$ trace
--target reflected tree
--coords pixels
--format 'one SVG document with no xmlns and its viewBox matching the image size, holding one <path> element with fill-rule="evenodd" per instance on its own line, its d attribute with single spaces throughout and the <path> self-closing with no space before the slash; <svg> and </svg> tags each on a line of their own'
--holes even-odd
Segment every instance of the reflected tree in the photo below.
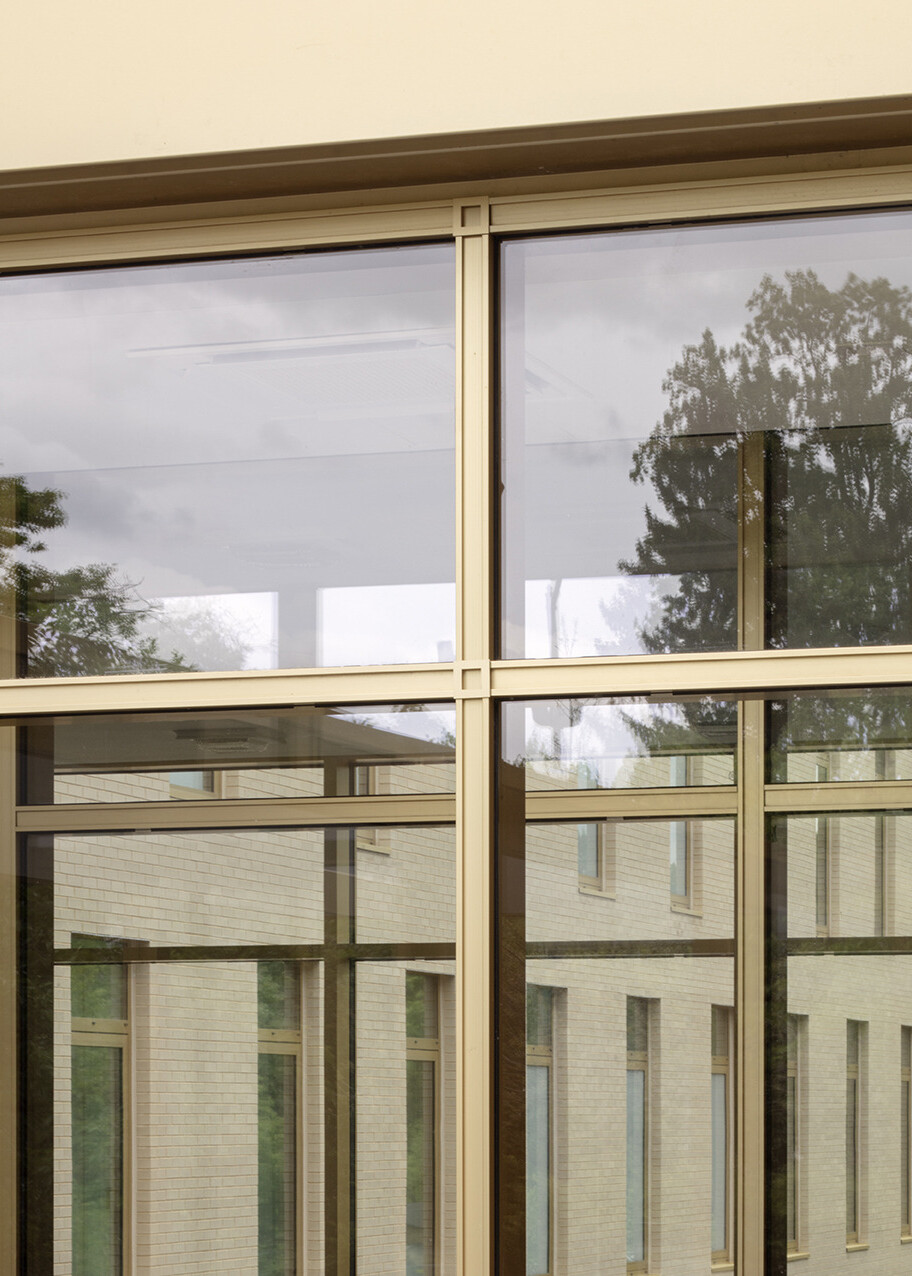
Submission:
<svg viewBox="0 0 912 1276">
<path fill-rule="evenodd" d="M 766 275 L 747 303 L 751 317 L 738 341 L 726 349 L 707 329 L 698 343 L 686 347 L 662 384 L 669 401 L 663 418 L 635 454 L 631 480 L 652 486 L 658 501 L 646 509 L 647 529 L 624 571 L 677 577 L 677 587 L 664 595 L 658 616 L 640 632 L 645 651 L 721 650 L 732 647 L 737 605 L 737 456 L 740 443 L 759 432 L 767 440 L 768 643 L 773 646 L 834 646 L 897 641 L 898 624 L 906 641 L 912 634 L 907 564 L 912 541 L 912 294 L 882 278 L 867 282 L 851 274 L 841 289 L 828 289 L 813 271 L 794 271 L 781 283 Z M 746 492 L 744 518 L 762 517 L 760 492 Z"/>
<path fill-rule="evenodd" d="M 185 635 L 172 632 L 177 644 L 167 651 L 149 625 L 157 619 L 156 606 L 141 597 L 136 584 L 119 576 L 115 565 L 100 563 L 55 570 L 42 561 L 49 533 L 66 525 L 65 493 L 55 488 L 31 488 L 22 476 L 0 475 L 0 592 L 4 611 L 16 621 L 21 672 L 32 677 L 144 672 L 192 671 L 199 666 L 186 657 L 204 651 L 211 668 L 241 668 L 247 646 L 222 623 L 206 625 L 197 613 Z"/>
<path fill-rule="evenodd" d="M 755 473 L 756 487 L 742 492 L 740 512 L 746 524 L 763 517 L 766 549 L 766 645 L 774 647 L 824 647 L 912 642 L 912 596 L 908 566 L 912 553 L 912 290 L 880 278 L 865 280 L 851 273 L 841 288 L 829 289 L 812 270 L 797 270 L 778 281 L 766 275 L 746 304 L 750 317 L 737 341 L 725 348 L 708 328 L 697 343 L 685 347 L 663 383 L 669 406 L 635 456 L 630 478 L 656 493 L 646 510 L 646 529 L 624 571 L 666 577 L 668 585 L 653 616 L 639 629 L 643 651 L 664 652 L 732 649 L 737 626 L 738 504 L 738 451 L 753 438 L 763 440 L 763 474 Z M 816 700 L 789 719 L 799 734 L 820 740 L 835 731 L 855 737 L 896 738 L 907 732 L 908 705 L 889 702 L 872 718 L 872 706 Z"/>
</svg>

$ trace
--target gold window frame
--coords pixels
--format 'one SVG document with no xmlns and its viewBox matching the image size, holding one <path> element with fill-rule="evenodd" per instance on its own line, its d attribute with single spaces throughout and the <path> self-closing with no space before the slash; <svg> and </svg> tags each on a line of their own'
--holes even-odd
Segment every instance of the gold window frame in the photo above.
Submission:
<svg viewBox="0 0 912 1276">
<path fill-rule="evenodd" d="M 16 807 L 14 719 L 21 715 L 446 700 L 457 705 L 457 790 L 455 796 L 396 803 L 377 797 L 356 809 L 345 799 L 326 799 L 312 806 L 313 823 L 348 821 L 362 825 L 402 822 L 407 804 L 414 820 L 455 818 L 457 846 L 457 1273 L 486 1276 L 494 1271 L 492 1226 L 493 1056 L 492 842 L 495 710 L 507 698 L 721 692 L 777 693 L 792 688 L 887 686 L 912 682 L 912 647 L 760 651 L 763 606 L 761 573 L 743 573 L 739 599 L 740 651 L 715 655 L 592 657 L 555 660 L 499 660 L 494 646 L 493 245 L 498 235 L 895 206 L 911 201 L 912 167 L 909 155 L 872 151 L 867 167 L 837 169 L 831 153 L 799 160 L 752 159 L 611 172 L 454 183 L 449 186 L 347 195 L 293 197 L 212 207 L 194 206 L 21 218 L 0 236 L 0 270 L 19 271 L 432 239 L 453 239 L 457 271 L 456 658 L 438 665 L 15 680 L 11 621 L 0 620 L 0 798 L 15 817 L 4 822 L 0 850 L 0 1207 L 6 1219 L 17 1217 L 16 990 L 16 897 L 13 883 L 18 832 L 74 828 L 67 811 Z M 841 785 L 838 797 L 812 785 L 767 786 L 764 775 L 762 703 L 748 699 L 740 707 L 737 788 L 654 794 L 656 815 L 738 814 L 736 982 L 737 1028 L 735 1263 L 744 1276 L 761 1271 L 763 1258 L 763 1080 L 764 1000 L 763 820 L 747 814 L 912 808 L 912 783 L 893 781 Z M 635 810 L 644 794 L 537 794 L 526 804 L 530 817 L 592 819 Z M 220 800 L 173 803 L 180 811 L 135 810 L 137 829 L 163 818 L 174 828 L 216 818 Z M 11 1227 L 0 1236 L 0 1269 L 15 1270 L 17 1237 Z M 123 806 L 82 816 L 94 828 L 123 827 Z M 743 532 L 741 559 L 758 566 L 763 550 L 756 534 Z M 759 452 L 745 446 L 742 485 L 758 474 Z M 225 825 L 241 816 L 224 810 Z M 712 154 L 709 124 L 703 142 Z"/>
</svg>

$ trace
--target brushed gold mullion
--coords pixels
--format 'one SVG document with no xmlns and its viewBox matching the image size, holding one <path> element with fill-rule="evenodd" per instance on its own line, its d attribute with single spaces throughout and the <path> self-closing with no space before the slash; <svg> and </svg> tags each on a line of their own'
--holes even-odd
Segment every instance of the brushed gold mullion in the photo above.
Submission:
<svg viewBox="0 0 912 1276">
<path fill-rule="evenodd" d="M 799 813 L 821 811 L 826 812 L 894 810 L 912 807 L 912 781 L 874 781 L 870 782 L 842 782 L 827 784 L 812 784 L 766 785 L 765 790 L 765 809 L 769 812 Z"/>
<path fill-rule="evenodd" d="M 531 232 L 548 229 L 625 226 L 644 221 L 655 222 L 797 212 L 895 204 L 908 200 L 910 165 L 904 164 L 881 168 L 748 176 L 722 175 L 692 182 L 638 183 L 599 190 L 571 191 L 541 195 L 491 197 L 491 227 L 498 233 Z"/>
<path fill-rule="evenodd" d="M 750 700 L 739 705 L 740 740 L 739 757 L 739 815 L 738 820 L 735 907 L 736 929 L 736 1099 L 736 1269 L 744 1276 L 761 1276 L 764 1256 L 765 911 L 765 842 L 762 806 L 764 771 L 763 731 L 764 703 Z"/>
<path fill-rule="evenodd" d="M 492 978 L 492 709 L 489 674 L 493 635 L 493 502 L 490 382 L 491 352 L 491 273 L 488 200 L 456 201 L 453 214 L 457 245 L 458 344 L 457 541 L 457 638 L 456 643 L 457 757 L 456 835 L 457 861 L 456 1065 L 457 1177 L 456 1271 L 485 1276 L 491 1271 L 492 1099 L 491 1072 Z"/>
<path fill-rule="evenodd" d="M 579 790 L 531 792 L 526 795 L 526 818 L 531 821 L 543 821 L 553 819 L 572 819 L 587 821 L 609 818 L 621 819 L 642 818 L 675 818 L 720 815 L 737 815 L 739 807 L 736 787 L 707 787 L 698 789 L 680 789 L 676 788 L 633 790 Z"/>
<path fill-rule="evenodd" d="M 323 827 L 329 825 L 351 825 L 360 826 L 453 823 L 456 813 L 455 795 L 418 795 L 397 796 L 339 797 L 238 801 L 177 801 L 169 803 L 124 804 L 116 803 L 19 807 L 16 813 L 16 829 L 20 832 L 67 832 L 119 830 L 200 829 L 240 827 Z"/>
<path fill-rule="evenodd" d="M 11 820 L 6 818 L 0 832 L 0 1217 L 9 1221 L 7 1226 L 0 1228 L 0 1271 L 14 1272 L 17 1268 L 17 1247 L 16 1228 L 9 1223 L 17 1217 L 17 1169 L 18 1087 L 16 1070 L 17 1050 L 17 980 L 16 836 Z M 15 727 L 0 730 L 0 809 L 12 810 L 15 800 Z"/>
<path fill-rule="evenodd" d="M 150 712 L 175 709 L 256 708 L 309 706 L 326 704 L 397 703 L 405 701 L 438 702 L 452 699 L 454 684 L 453 665 L 442 663 L 430 665 L 377 666 L 348 668 L 109 676 L 72 679 L 7 679 L 0 681 L 0 704 L 4 716 L 81 713 Z"/>
<path fill-rule="evenodd" d="M 345 208 L 227 217 L 182 219 L 154 224 L 128 226 L 99 222 L 98 226 L 51 234 L 20 234 L 0 237 L 4 269 L 26 270 L 52 266 L 172 259 L 190 255 L 232 254 L 309 247 L 359 245 L 417 238 L 440 238 L 451 233 L 451 201 L 431 198 L 422 201 L 362 208 Z"/>
<path fill-rule="evenodd" d="M 492 695 L 496 697 L 649 696 L 700 694 L 726 695 L 772 693 L 794 689 L 888 686 L 908 684 L 912 665 L 912 645 L 887 647 L 752 651 L 662 656 L 586 657 L 555 660 L 493 661 L 491 668 Z"/>
</svg>

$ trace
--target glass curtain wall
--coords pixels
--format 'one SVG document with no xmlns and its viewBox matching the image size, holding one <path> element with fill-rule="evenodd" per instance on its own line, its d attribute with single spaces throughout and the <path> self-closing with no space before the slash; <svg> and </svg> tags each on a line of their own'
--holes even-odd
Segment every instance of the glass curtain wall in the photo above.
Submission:
<svg viewBox="0 0 912 1276">
<path fill-rule="evenodd" d="M 559 196 L 509 222 L 457 201 L 424 244 L 429 208 L 396 210 L 367 238 L 324 227 L 268 254 L 167 263 L 49 271 L 0 279 L 0 696 L 8 735 L 19 733 L 14 825 L 18 839 L 20 1276 L 186 1276 L 196 1270 L 275 1276 L 485 1276 L 578 1276 L 727 1271 L 829 1276 L 853 1265 L 900 1276 L 910 1255 L 910 1088 L 912 703 L 884 649 L 912 639 L 912 215 L 901 210 L 778 217 L 586 230 Z M 841 651 L 838 677 L 819 673 Z"/>
<path fill-rule="evenodd" d="M 739 1266 L 738 1193 L 754 1171 L 737 1159 L 755 1092 L 737 1094 L 755 1064 L 736 1049 L 757 1023 L 759 974 L 765 986 L 765 1273 L 784 1274 L 790 1257 L 827 1276 L 865 1255 L 884 1273 L 905 1271 L 907 1148 L 902 1038 L 912 938 L 907 832 L 912 727 L 909 694 L 888 687 L 792 694 L 767 662 L 768 696 L 725 696 L 740 680 L 736 654 L 853 648 L 858 670 L 872 649 L 912 641 L 909 539 L 912 526 L 912 218 L 895 212 L 511 237 L 500 246 L 500 657 L 573 663 L 578 685 L 536 677 L 538 699 L 507 700 L 500 710 L 498 816 L 500 1276 L 532 1276 L 541 1263 L 522 1247 L 545 1207 L 511 1170 L 524 1144 L 521 1011 L 527 986 L 549 985 L 562 1007 L 555 1050 L 548 1235 L 561 1276 L 660 1270 L 668 1276 Z M 690 696 L 653 692 L 654 667 L 674 686 L 673 661 L 714 654 L 722 659 L 687 663 Z M 600 693 L 618 670 L 619 697 L 587 692 L 584 660 L 601 656 Z M 737 938 L 765 923 L 765 942 Z"/>
<path fill-rule="evenodd" d="M 22 1086 L 25 1158 L 22 1193 L 29 1220 L 27 1276 L 122 1276 L 183 1271 L 200 1254 L 207 1270 L 290 1276 L 326 1271 L 454 1273 L 455 853 L 452 823 L 429 823 L 408 792 L 446 794 L 451 785 L 453 709 L 444 704 L 411 712 L 299 711 L 269 719 L 272 756 L 263 747 L 263 714 L 158 715 L 24 723 L 20 729 L 28 815 L 45 830 L 26 833 L 22 852 L 23 1012 L 29 1030 Z M 201 770 L 225 777 L 224 793 L 243 787 L 245 824 L 233 798 L 175 802 L 169 792 L 173 749 L 186 750 L 192 738 Z M 349 795 L 350 820 L 366 799 L 365 823 L 326 824 L 326 790 L 332 803 Z M 353 795 L 365 770 L 374 774 L 380 797 Z M 206 743 L 231 737 L 233 751 L 210 753 Z"/>
</svg>

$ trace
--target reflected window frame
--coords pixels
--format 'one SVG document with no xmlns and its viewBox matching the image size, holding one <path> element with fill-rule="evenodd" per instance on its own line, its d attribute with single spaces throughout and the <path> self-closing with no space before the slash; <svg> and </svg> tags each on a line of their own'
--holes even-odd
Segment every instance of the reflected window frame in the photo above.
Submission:
<svg viewBox="0 0 912 1276">
<path fill-rule="evenodd" d="M 627 1093 L 627 1146 L 626 1150 L 627 1174 L 626 1230 L 629 1239 L 631 1228 L 631 1166 L 632 1151 L 630 1143 L 631 1125 L 641 1127 L 642 1145 L 638 1150 L 642 1160 L 640 1190 L 642 1198 L 642 1217 L 635 1220 L 634 1225 L 642 1234 L 642 1256 L 630 1258 L 628 1238 L 627 1273 L 641 1273 L 649 1271 L 651 1243 L 650 1175 L 652 1111 L 651 1094 L 654 1083 L 654 1066 L 651 1058 L 654 1032 L 654 1023 L 658 1013 L 658 1002 L 653 998 L 629 995 L 625 999 L 627 1022 L 626 1077 Z M 639 1110 L 632 1109 L 631 1104 L 637 1097 L 630 1089 L 632 1077 L 641 1077 Z"/>
<path fill-rule="evenodd" d="M 868 1025 L 866 1021 L 847 1019 L 846 1024 L 846 1147 L 845 1156 L 846 1178 L 846 1250 L 866 1248 L 867 1160 L 867 1045 Z"/>
<path fill-rule="evenodd" d="M 531 1271 L 527 1254 L 527 1276 L 553 1276 L 555 1248 L 555 1141 L 556 1130 L 554 1062 L 555 1003 L 560 990 L 550 985 L 527 984 L 527 1014 L 525 1064 L 527 1081 L 531 1070 L 543 1071 L 545 1076 L 545 1106 L 544 1121 L 538 1120 L 546 1132 L 548 1168 L 547 1195 L 545 1224 L 547 1232 L 547 1262 L 544 1270 Z M 528 1010 L 534 1004 L 536 1011 L 534 1028 Z M 527 1218 L 527 1237 L 531 1227 Z M 527 1112 L 527 1130 L 531 1121 Z"/>
<path fill-rule="evenodd" d="M 430 1027 L 437 1030 L 431 1035 L 406 1036 L 405 1051 L 406 1083 L 406 1104 L 408 1104 L 408 1083 L 409 1065 L 413 1063 L 430 1065 L 432 1094 L 430 1105 L 422 1111 L 423 1168 L 426 1176 L 429 1170 L 431 1181 L 429 1191 L 425 1180 L 423 1186 L 424 1216 L 421 1223 L 422 1245 L 421 1276 L 434 1276 L 439 1271 L 442 1242 L 441 1229 L 442 1210 L 441 1205 L 442 1172 L 441 1153 L 443 1114 L 441 1041 L 443 1021 L 442 976 L 407 970 L 405 974 L 406 1002 L 408 1007 L 411 981 L 422 980 L 426 1008 L 432 1012 L 425 1016 L 424 1032 Z M 410 1273 L 408 1238 L 411 1224 L 406 1220 L 406 1264 Z M 406 1211 L 411 1203 L 406 1196 Z M 428 1156 L 428 1140 L 432 1144 Z"/>
<path fill-rule="evenodd" d="M 100 967 L 110 971 L 121 981 L 123 1018 L 80 1017 L 70 1014 L 70 1046 L 71 1068 L 75 1063 L 76 1051 L 114 1049 L 120 1054 L 118 1071 L 120 1095 L 117 1137 L 120 1163 L 113 1168 L 118 1182 L 119 1229 L 119 1246 L 109 1276 L 118 1276 L 130 1269 L 129 1256 L 132 1252 L 133 1216 L 133 1144 L 134 1077 L 135 975 L 130 963 Z M 93 947 L 115 948 L 131 941 L 75 931 L 71 936 L 72 948 Z M 70 968 L 71 1000 L 76 981 L 80 976 L 100 968 L 77 964 Z M 75 1246 L 77 1230 L 77 1209 L 71 1199 L 71 1240 Z M 70 1147 L 72 1156 L 76 1130 L 76 1118 L 71 1115 Z M 75 1190 L 76 1175 L 71 1171 L 71 1198 Z M 70 1091 L 71 1101 L 75 1091 L 75 1079 L 71 1077 Z M 75 1255 L 71 1249 L 71 1257 L 75 1267 Z"/>
<path fill-rule="evenodd" d="M 724 1158 L 723 1180 L 725 1193 L 724 1212 L 724 1246 L 711 1250 L 711 1265 L 713 1270 L 733 1270 L 734 1202 L 735 1183 L 734 1166 L 735 1160 L 734 1153 L 735 1145 L 734 1132 L 735 1110 L 733 1078 L 734 1074 L 733 1063 L 735 1039 L 735 1007 L 715 1004 L 710 1007 L 711 1015 L 711 1085 L 715 1084 L 715 1077 L 724 1078 L 724 1132 L 721 1142 Z M 715 1153 L 717 1145 L 715 1126 L 716 1108 L 712 1103 L 713 1139 L 713 1158 L 712 1173 L 714 1185 L 716 1177 Z M 725 1053 L 716 1051 L 721 1044 Z"/>
<path fill-rule="evenodd" d="M 807 1256 L 808 1251 L 805 1236 L 805 1216 L 807 1165 L 806 1155 L 808 1106 L 806 1053 L 808 1016 L 789 1013 L 786 1018 L 786 1190 L 788 1194 L 786 1237 L 787 1257 Z"/>
</svg>

